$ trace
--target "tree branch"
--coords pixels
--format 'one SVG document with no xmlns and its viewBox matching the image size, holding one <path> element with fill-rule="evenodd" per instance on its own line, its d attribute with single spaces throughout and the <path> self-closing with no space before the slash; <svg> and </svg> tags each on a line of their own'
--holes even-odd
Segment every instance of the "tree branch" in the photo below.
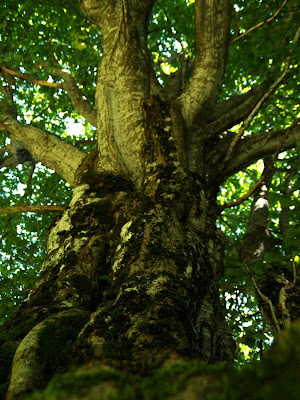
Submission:
<svg viewBox="0 0 300 400">
<path fill-rule="evenodd" d="M 26 74 L 25 74 L 15 71 L 12 70 L 0 65 L 0 71 L 2 71 L 12 76 L 17 77 L 30 82 L 36 85 L 46 86 L 50 87 L 59 88 L 63 88 L 62 84 L 58 83 L 45 81 L 32 78 Z"/>
<path fill-rule="evenodd" d="M 252 27 L 232 40 L 231 40 L 230 44 L 232 44 L 238 40 L 245 36 L 256 29 L 267 23 L 270 23 L 273 19 L 277 17 L 277 16 L 280 12 L 288 0 L 284 0 L 283 4 L 280 6 L 278 10 L 274 13 L 272 17 L 269 18 L 262 21 L 256 25 Z"/>
<path fill-rule="evenodd" d="M 276 80 L 262 96 L 256 104 L 248 116 L 245 120 L 243 124 L 229 146 L 228 151 L 219 169 L 222 170 L 228 161 L 232 153 L 235 146 L 240 139 L 251 123 L 254 117 L 260 109 L 266 100 L 284 80 L 290 72 L 289 66 L 289 62 L 287 62 L 285 69 L 281 76 Z"/>
<path fill-rule="evenodd" d="M 66 70 L 59 67 L 55 67 L 55 74 L 64 81 L 62 83 L 50 82 L 42 80 L 35 79 L 25 74 L 0 66 L 0 70 L 12 76 L 17 77 L 30 82 L 36 85 L 46 86 L 56 88 L 62 89 L 66 91 L 75 109 L 92 125 L 96 127 L 97 123 L 97 115 L 96 110 L 92 108 L 92 107 L 86 98 L 82 93 L 78 87 L 75 80 L 72 76 L 70 72 Z M 47 66 L 47 64 L 43 63 L 42 66 Z"/>
<path fill-rule="evenodd" d="M 218 96 L 221 89 L 222 81 L 226 63 L 229 38 L 230 20 L 230 2 L 227 0 L 222 1 L 212 0 L 195 0 L 195 19 L 196 41 L 196 54 L 192 78 L 186 89 L 179 98 L 182 106 L 182 112 L 188 127 L 192 125 L 195 117 L 203 108 L 212 109 L 212 105 L 216 102 Z"/>
<path fill-rule="evenodd" d="M 283 239 L 285 239 L 287 236 L 290 226 L 290 207 L 282 201 L 281 204 L 281 211 L 279 219 L 279 223 L 280 229 Z M 296 168 L 294 169 L 290 169 L 286 171 L 285 170 L 285 175 L 284 179 L 283 188 L 281 192 L 284 198 L 286 199 L 286 198 L 290 199 L 293 192 L 293 188 L 292 183 L 294 178 L 298 173 L 298 169 Z"/>
<path fill-rule="evenodd" d="M 3 77 L 6 83 L 2 86 L 0 86 L 0 91 L 4 96 L 4 101 L 1 101 L 0 106 L 3 109 L 7 112 L 11 114 L 14 118 L 17 118 L 17 111 L 16 106 L 14 102 L 13 93 L 15 81 L 14 77 L 10 75 L 5 72 L 0 68 L 0 72 Z"/>
<path fill-rule="evenodd" d="M 254 186 L 248 191 L 248 193 L 243 196 L 239 199 L 229 203 L 223 204 L 225 205 L 220 206 L 220 211 L 222 211 L 227 208 L 231 208 L 241 204 L 249 198 L 261 184 L 265 179 L 271 170 L 277 157 L 285 142 L 288 136 L 289 130 L 287 130 L 280 143 L 270 163 Z"/>
<path fill-rule="evenodd" d="M 206 128 L 206 133 L 208 137 L 215 135 L 224 131 L 241 122 L 248 116 L 255 106 L 261 97 L 263 92 L 261 87 L 255 87 L 250 91 L 245 94 L 236 95 L 220 103 L 216 106 L 215 111 L 210 118 L 208 124 Z"/>
<path fill-rule="evenodd" d="M 278 334 L 280 331 L 280 326 L 278 320 L 276 316 L 275 310 L 272 302 L 269 298 L 262 293 L 258 287 L 254 278 L 250 271 L 250 270 L 245 262 L 244 263 L 244 264 L 251 279 L 258 294 L 261 298 L 263 302 L 267 303 L 269 305 L 270 311 L 273 321 L 274 324 Z"/>
<path fill-rule="evenodd" d="M 0 131 L 3 130 L 9 131 L 11 139 L 22 143 L 25 149 L 33 156 L 35 160 L 39 161 L 47 167 L 56 171 L 59 175 L 70 183 L 70 185 L 74 185 L 74 176 L 75 172 L 87 154 L 76 148 L 71 144 L 65 142 L 58 137 L 50 133 L 39 128 L 28 125 L 23 125 L 9 115 L 5 115 L 2 122 L 0 124 Z"/>
<path fill-rule="evenodd" d="M 245 168 L 255 162 L 259 159 L 272 154 L 277 150 L 286 132 L 288 131 L 287 137 L 280 151 L 294 148 L 300 140 L 300 119 L 297 119 L 290 127 L 284 130 L 264 133 L 254 137 L 245 137 L 238 142 L 234 150 L 228 163 L 222 171 L 220 178 L 221 182 L 238 171 Z M 222 147 L 224 155 L 225 144 L 223 141 L 220 145 Z"/>
<path fill-rule="evenodd" d="M 29 205 L 23 204 L 21 205 L 3 208 L 0 208 L 0 213 L 10 214 L 12 213 L 33 212 L 47 213 L 52 212 L 64 212 L 67 207 L 68 206 L 58 205 L 46 205 L 42 206 L 38 205 Z"/>
<path fill-rule="evenodd" d="M 79 89 L 75 80 L 69 71 L 66 70 L 59 67 L 55 67 L 55 74 L 63 80 L 62 87 L 67 93 L 74 107 L 89 123 L 95 127 L 97 126 L 97 113 L 95 109 L 91 105 L 87 99 L 82 93 L 80 89 Z"/>
</svg>

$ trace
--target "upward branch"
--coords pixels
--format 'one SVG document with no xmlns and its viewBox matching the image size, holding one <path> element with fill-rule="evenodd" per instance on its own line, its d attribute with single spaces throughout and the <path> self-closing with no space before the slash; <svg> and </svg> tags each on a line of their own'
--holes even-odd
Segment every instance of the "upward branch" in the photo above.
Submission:
<svg viewBox="0 0 300 400">
<path fill-rule="evenodd" d="M 210 117 L 206 129 L 206 134 L 208 137 L 217 135 L 225 131 L 235 125 L 245 120 L 254 108 L 257 103 L 263 94 L 263 90 L 261 86 L 252 88 L 252 90 L 244 94 L 240 94 L 232 96 L 227 100 L 222 101 L 215 107 L 215 111 L 213 113 Z"/>
<path fill-rule="evenodd" d="M 95 109 L 94 109 L 78 87 L 76 82 L 70 72 L 62 68 L 56 67 L 55 70 L 55 74 L 63 80 L 62 87 L 67 93 L 74 107 L 89 123 L 95 127 L 97 126 L 97 113 Z"/>
<path fill-rule="evenodd" d="M 204 107 L 207 109 L 214 105 L 221 89 L 222 79 L 225 69 L 229 39 L 230 17 L 230 0 L 221 1 L 215 0 L 196 0 L 195 5 L 196 54 L 195 59 L 194 68 L 191 81 L 183 93 L 180 98 L 183 115 L 188 126 L 191 126 L 195 117 Z"/>
</svg>

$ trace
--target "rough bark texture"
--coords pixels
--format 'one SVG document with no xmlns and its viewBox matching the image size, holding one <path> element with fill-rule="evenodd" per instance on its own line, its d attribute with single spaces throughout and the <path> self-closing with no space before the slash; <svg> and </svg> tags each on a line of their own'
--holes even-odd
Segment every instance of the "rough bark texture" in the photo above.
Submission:
<svg viewBox="0 0 300 400">
<path fill-rule="evenodd" d="M 169 109 L 158 98 L 152 97 L 143 103 L 144 126 L 148 142 L 143 151 L 145 177 L 140 189 L 136 189 L 134 183 L 121 176 L 98 173 L 97 168 L 98 151 L 91 153 L 85 160 L 77 172 L 73 199 L 62 217 L 51 229 L 48 240 L 48 255 L 36 286 L 10 323 L 17 326 L 34 315 L 33 328 L 21 342 L 15 355 L 7 399 L 14 399 L 31 390 L 44 384 L 51 375 L 55 363 L 51 358 L 42 360 L 37 356 L 41 351 L 41 337 L 51 324 L 59 324 L 60 319 L 88 316 L 87 323 L 79 324 L 72 346 L 71 357 L 57 361 L 58 365 L 71 362 L 100 360 L 105 365 L 139 371 L 189 359 L 202 360 L 212 364 L 221 361 L 231 364 L 233 360 L 234 346 L 227 329 L 218 295 L 218 282 L 222 269 L 223 239 L 214 226 L 218 208 L 214 205 L 215 188 L 206 186 L 199 175 L 187 175 L 178 160 Z M 24 370 L 21 362 L 25 357 L 28 361 Z"/>
</svg>

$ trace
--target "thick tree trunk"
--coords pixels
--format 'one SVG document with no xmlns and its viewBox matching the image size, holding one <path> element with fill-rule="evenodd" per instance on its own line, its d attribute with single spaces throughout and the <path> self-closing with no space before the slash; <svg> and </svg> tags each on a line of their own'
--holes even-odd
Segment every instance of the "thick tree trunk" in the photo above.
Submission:
<svg viewBox="0 0 300 400">
<path fill-rule="evenodd" d="M 184 360 L 202 360 L 208 363 L 225 362 L 231 365 L 234 355 L 234 346 L 224 319 L 218 293 L 218 282 L 222 269 L 223 240 L 215 225 L 217 210 L 215 202 L 216 187 L 204 184 L 200 176 L 187 173 L 182 167 L 173 135 L 173 126 L 168 108 L 154 96 L 143 103 L 147 144 L 143 148 L 144 178 L 140 188 L 136 188 L 135 182 L 118 175 L 98 173 L 98 151 L 87 156 L 77 173 L 73 198 L 68 209 L 52 228 L 48 240 L 48 255 L 36 286 L 14 317 L 2 330 L 10 332 L 18 329 L 17 337 L 12 337 L 11 350 L 20 339 L 14 359 L 7 399 L 20 398 L 23 394 L 45 384 L 54 371 L 74 363 L 89 363 L 98 360 L 103 364 L 135 371 L 145 371 L 152 368 Z M 59 356 L 54 340 L 66 340 L 70 333 L 70 320 L 73 325 L 68 351 L 63 347 Z M 59 338 L 63 324 L 67 324 L 65 332 L 67 338 Z M 54 343 L 47 343 L 52 331 Z M 51 352 L 46 346 L 54 346 Z"/>
<path fill-rule="evenodd" d="M 217 211 L 215 200 L 217 189 L 211 181 L 208 185 L 204 164 L 205 150 L 199 140 L 194 143 L 195 136 L 199 136 L 192 121 L 202 103 L 212 106 L 219 93 L 219 84 L 209 86 L 199 107 L 194 107 L 197 94 L 192 85 L 183 98 L 166 104 L 157 96 L 151 96 L 150 62 L 147 46 L 148 16 L 154 0 L 121 2 L 83 0 L 82 5 L 88 16 L 101 26 L 104 43 L 104 52 L 98 74 L 96 93 L 98 149 L 88 155 L 76 171 L 73 198 L 68 209 L 52 228 L 48 240 L 48 255 L 35 288 L 14 316 L 2 330 L 11 336 L 6 348 L 8 358 L 17 347 L 13 362 L 7 399 L 17 399 L 36 388 L 44 385 L 55 371 L 75 363 L 90 363 L 99 360 L 102 364 L 141 372 L 156 367 L 189 359 L 202 360 L 212 364 L 221 361 L 232 364 L 234 347 L 226 325 L 219 299 L 218 282 L 222 269 L 223 241 L 215 226 Z M 219 17 L 215 31 L 206 36 L 201 46 L 205 49 L 214 36 L 219 47 L 226 44 L 230 9 L 221 5 L 217 10 Z M 226 45 L 212 65 L 213 77 L 221 77 L 224 72 Z M 197 59 L 194 78 L 204 84 L 202 61 Z M 193 116 L 187 112 L 189 103 L 193 104 Z M 189 151 L 191 142 L 198 146 L 194 152 Z M 204 60 L 210 65 L 213 53 Z M 205 127 L 206 115 L 199 125 Z M 212 15 L 214 7 L 210 4 L 209 9 Z M 3 373 L 9 376 L 9 368 Z"/>
</svg>

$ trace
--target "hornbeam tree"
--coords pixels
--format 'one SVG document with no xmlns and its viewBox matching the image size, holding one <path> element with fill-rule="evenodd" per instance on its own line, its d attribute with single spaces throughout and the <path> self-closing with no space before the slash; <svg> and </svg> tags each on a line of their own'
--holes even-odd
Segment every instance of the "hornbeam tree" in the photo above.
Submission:
<svg viewBox="0 0 300 400">
<path fill-rule="evenodd" d="M 297 43 L 300 33 L 297 21 L 299 11 L 294 0 L 282 2 L 195 0 L 160 2 L 153 0 L 94 0 L 38 2 L 12 0 L 2 3 L 1 32 L 1 118 L 2 150 L 1 169 L 6 171 L 22 164 L 31 167 L 30 180 L 38 163 L 54 171 L 74 190 L 68 206 L 57 204 L 52 211 L 61 212 L 48 230 L 46 258 L 34 287 L 10 319 L 1 326 L 1 396 L 9 400 L 20 399 L 27 395 L 34 399 L 177 398 L 267 398 L 232 393 L 221 378 L 235 359 L 236 346 L 225 318 L 225 308 L 219 292 L 224 270 L 225 234 L 216 226 L 221 213 L 244 202 L 254 192 L 253 204 L 240 255 L 251 278 L 252 290 L 267 321 L 276 334 L 291 325 L 299 315 L 299 292 L 294 254 L 285 253 L 294 260 L 274 275 L 263 269 L 262 253 L 274 245 L 277 237 L 270 237 L 268 195 L 277 155 L 284 153 L 295 164 L 284 171 L 286 196 L 292 196 L 292 182 L 296 175 L 295 150 L 300 137 L 300 127 L 297 118 Z M 217 199 L 223 182 L 263 158 L 266 170 L 249 192 L 234 201 L 219 203 Z M 80 147 L 65 133 L 67 116 L 83 120 L 88 141 Z M 3 207 L 2 213 L 51 210 L 50 204 L 26 205 L 24 201 L 10 210 Z M 286 238 L 290 227 L 290 208 L 282 203 L 281 229 Z M 272 287 L 251 272 L 256 260 Z M 220 364 L 222 369 L 205 369 L 204 364 Z M 295 387 L 296 371 L 288 387 Z M 65 374 L 50 381 L 55 373 Z"/>
</svg>

